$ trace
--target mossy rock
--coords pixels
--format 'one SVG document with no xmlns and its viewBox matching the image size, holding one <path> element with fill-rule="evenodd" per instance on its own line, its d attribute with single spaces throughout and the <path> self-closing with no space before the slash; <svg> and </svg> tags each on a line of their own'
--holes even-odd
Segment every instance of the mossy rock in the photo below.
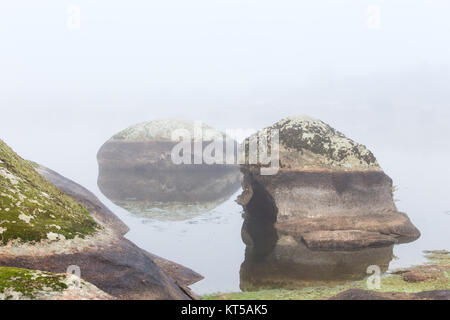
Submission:
<svg viewBox="0 0 450 320">
<path fill-rule="evenodd" d="M 280 167 L 292 169 L 314 169 L 351 170 L 381 170 L 377 161 L 372 152 L 363 145 L 354 141 L 321 120 L 306 116 L 292 116 L 281 120 L 271 126 L 261 130 L 247 139 L 245 147 L 247 158 L 249 151 L 249 141 L 262 136 L 270 142 L 273 130 L 278 130 L 279 134 L 280 150 Z M 271 146 L 269 142 L 268 147 L 269 154 L 271 151 Z"/>
<path fill-rule="evenodd" d="M 0 267 L 0 300 L 23 300 L 46 299 L 110 299 L 111 297 L 91 284 L 84 281 L 74 275 L 66 274 L 58 274 L 34 270 L 10 267 Z"/>
<path fill-rule="evenodd" d="M 42 291 L 47 291 L 60 292 L 68 288 L 67 284 L 62 281 L 66 278 L 63 274 L 54 274 L 46 272 L 34 271 L 26 269 L 7 267 L 0 267 L 0 298 L 7 299 L 16 299 L 22 297 L 26 297 L 32 299 L 36 297 L 37 292 Z"/>
<path fill-rule="evenodd" d="M 36 172 L 31 163 L 21 158 L 0 139 L 0 244 L 6 245 L 9 241 L 16 241 L 21 243 L 38 242 L 42 240 L 55 241 L 87 236 L 95 233 L 100 227 L 85 208 L 64 193 Z"/>
<path fill-rule="evenodd" d="M 179 141 L 179 137 L 172 135 L 178 130 L 182 130 L 185 132 L 189 132 L 191 138 L 201 138 L 205 141 L 210 141 L 214 139 L 219 139 L 224 138 L 224 134 L 210 126 L 202 123 L 181 119 L 170 118 L 166 119 L 160 119 L 136 124 L 127 128 L 116 134 L 112 138 L 112 140 L 135 141 Z"/>
</svg>

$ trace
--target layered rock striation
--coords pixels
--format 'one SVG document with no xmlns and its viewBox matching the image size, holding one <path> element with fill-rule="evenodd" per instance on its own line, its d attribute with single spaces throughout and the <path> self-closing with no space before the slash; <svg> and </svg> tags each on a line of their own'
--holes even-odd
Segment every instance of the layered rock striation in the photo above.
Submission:
<svg viewBox="0 0 450 320">
<path fill-rule="evenodd" d="M 367 266 L 379 261 L 380 265 L 385 265 L 392 259 L 392 245 L 417 239 L 421 235 L 405 214 L 398 211 L 393 200 L 393 182 L 382 170 L 372 152 L 362 145 L 352 140 L 318 119 L 302 116 L 286 118 L 248 138 L 245 143 L 257 136 L 270 136 L 275 129 L 279 136 L 279 169 L 275 175 L 261 175 L 261 168 L 268 166 L 264 163 L 245 163 L 240 166 L 244 176 L 243 192 L 237 200 L 244 208 L 243 240 L 246 244 L 246 259 L 240 272 L 250 276 L 254 265 L 261 271 L 268 265 L 267 275 L 278 267 L 291 269 L 293 275 L 307 266 L 315 268 L 314 273 L 324 269 L 324 277 L 332 271 L 336 276 L 339 268 L 332 265 L 349 265 L 354 261 L 358 261 L 358 273 L 364 273 Z M 377 253 L 373 252 L 373 259 L 368 258 L 366 267 L 362 261 L 367 255 L 360 250 L 366 249 L 377 250 Z M 283 275 L 288 278 L 288 271 Z"/>
</svg>

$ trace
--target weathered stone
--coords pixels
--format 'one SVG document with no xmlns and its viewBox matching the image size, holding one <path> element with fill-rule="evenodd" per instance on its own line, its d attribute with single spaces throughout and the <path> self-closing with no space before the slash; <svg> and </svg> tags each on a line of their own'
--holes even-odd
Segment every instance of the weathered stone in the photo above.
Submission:
<svg viewBox="0 0 450 320">
<path fill-rule="evenodd" d="M 53 185 L 36 172 L 30 163 L 22 159 L 0 139 L 0 225 L 1 245 L 12 243 L 29 243 L 42 241 L 48 243 L 61 239 L 72 239 L 83 238 L 96 235 L 101 230 L 100 226 L 92 217 L 87 210 Z"/>
<path fill-rule="evenodd" d="M 389 244 L 416 239 L 420 234 L 405 215 L 397 211 L 392 194 L 392 181 L 381 169 L 372 153 L 363 146 L 349 139 L 321 121 L 306 117 L 293 117 L 282 120 L 270 127 L 261 131 L 266 132 L 272 129 L 280 129 L 280 171 L 274 175 L 261 175 L 259 171 L 262 165 L 240 165 L 244 176 L 243 193 L 238 200 L 247 212 L 247 216 L 258 215 L 272 216 L 272 220 L 278 233 L 301 237 L 307 233 L 321 231 L 341 231 L 337 233 L 326 233 L 336 238 L 335 245 L 328 241 L 331 249 L 339 249 L 338 241 L 345 248 L 358 246 L 354 236 L 358 234 L 361 247 L 370 246 L 370 239 L 364 240 L 364 236 L 374 239 L 376 232 L 378 240 L 372 243 L 377 247 L 382 239 Z M 312 233 L 307 236 L 311 243 Z M 325 240 L 320 248 L 325 249 Z M 263 208 L 260 203 L 266 203 Z"/>
<path fill-rule="evenodd" d="M 45 178 L 56 186 L 67 195 L 79 202 L 103 225 L 113 230 L 122 235 L 125 235 L 130 229 L 112 212 L 91 192 L 82 186 L 66 178 L 54 171 L 41 165 L 33 163 L 35 170 Z"/>
<path fill-rule="evenodd" d="M 36 165 L 37 171 L 63 191 L 81 204 L 91 212 L 94 217 L 104 225 L 118 233 L 118 251 L 122 246 L 127 248 L 122 255 L 118 254 L 115 256 L 121 260 L 107 262 L 113 264 L 118 263 L 122 260 L 127 263 L 131 268 L 134 265 L 139 266 L 138 261 L 143 259 L 144 263 L 148 263 L 147 258 L 154 262 L 163 272 L 181 288 L 181 290 L 189 296 L 195 297 L 195 295 L 186 287 L 203 279 L 201 275 L 188 268 L 148 252 L 135 246 L 132 242 L 122 237 L 128 232 L 128 227 L 109 210 L 104 204 L 100 202 L 96 196 L 86 189 L 78 184 L 41 165 Z M 137 284 L 131 283 L 125 287 L 131 288 L 134 286 L 140 287 L 139 280 L 137 276 Z M 144 285 L 148 276 L 144 275 L 143 279 Z M 137 261 L 132 261 L 135 259 L 133 255 L 138 257 Z"/>
<path fill-rule="evenodd" d="M 398 211 L 393 200 L 393 188 L 392 181 L 382 170 L 373 154 L 364 146 L 353 141 L 321 121 L 307 117 L 291 117 L 280 121 L 248 138 L 244 143 L 246 151 L 250 140 L 257 136 L 271 136 L 271 129 L 279 130 L 279 171 L 273 175 L 262 175 L 260 169 L 268 165 L 261 163 L 249 164 L 249 156 L 240 167 L 244 176 L 242 193 L 237 200 L 245 210 L 242 237 L 247 246 L 245 268 L 241 269 L 241 274 L 257 282 L 256 275 L 265 282 L 275 282 L 294 283 L 309 273 L 321 274 L 324 279 L 330 274 L 338 277 L 336 268 L 331 272 L 323 272 L 327 267 L 318 263 L 309 271 L 305 265 L 309 256 L 314 261 L 327 261 L 333 265 L 328 259 L 332 257 L 342 265 L 348 265 L 353 260 L 358 260 L 359 270 L 353 274 L 364 274 L 369 264 L 380 264 L 364 253 L 368 249 L 378 249 L 380 253 L 385 248 L 392 253 L 392 245 L 417 239 L 421 235 L 405 214 Z M 392 254 L 385 252 L 377 257 L 385 256 L 379 262 L 384 263 L 392 258 Z M 256 260 L 248 257 L 257 257 L 258 263 L 248 262 Z"/>
<path fill-rule="evenodd" d="M 42 166 L 34 165 L 47 179 L 38 174 L 30 163 L 20 158 L 4 145 L 0 145 L 2 167 L 16 178 L 2 176 L 0 193 L 13 197 L 23 193 L 18 202 L 14 201 L 15 211 L 6 209 L 12 207 L 11 202 L 0 204 L 0 217 L 9 219 L 7 225 L 2 224 L 9 232 L 18 230 L 19 238 L 12 232 L 7 243 L 0 246 L 0 266 L 23 268 L 58 273 L 65 272 L 69 266 L 74 265 L 80 267 L 82 279 L 88 281 L 110 295 L 120 299 L 188 299 L 193 298 L 186 286 L 197 281 L 203 277 L 188 269 L 150 254 L 123 237 L 128 228 L 91 193 L 79 185 Z M 15 220 L 11 220 L 11 211 L 17 215 L 17 220 L 24 211 L 31 217 L 28 223 L 34 228 L 37 220 L 40 224 L 38 230 L 48 230 L 46 237 L 28 237 L 28 228 L 14 229 L 15 225 L 22 226 Z M 77 225 L 71 221 L 83 221 L 95 227 L 89 233 L 81 234 Z M 73 228 L 74 237 L 59 233 L 62 228 Z M 28 209 L 33 205 L 38 206 L 31 215 Z M 165 273 L 162 269 L 167 269 L 174 278 Z M 41 207 L 49 212 L 38 211 Z M 21 186 L 19 190 L 14 189 L 14 186 Z M 159 261 L 160 267 L 154 260 Z"/>
<path fill-rule="evenodd" d="M 227 164 L 222 163 L 207 164 L 202 161 L 202 153 L 205 148 L 213 143 L 214 139 L 227 139 L 224 134 L 206 125 L 198 126 L 203 137 L 197 137 L 196 122 L 173 119 L 164 119 L 139 124 L 131 127 L 115 135 L 100 148 L 97 157 L 99 165 L 98 185 L 103 194 L 116 204 L 135 214 L 142 216 L 149 216 L 160 214 L 170 215 L 177 212 L 177 208 L 182 205 L 187 216 L 191 216 L 215 207 L 227 199 L 240 188 L 240 175 L 238 166 L 234 163 Z M 180 142 L 180 138 L 171 134 L 177 130 L 185 130 L 190 136 L 192 140 L 186 140 L 191 146 L 191 150 L 184 150 L 191 163 L 175 164 L 171 156 L 171 151 Z M 194 137 L 201 138 L 200 144 L 202 148 L 198 151 L 194 146 Z M 226 148 L 224 142 L 219 149 L 225 155 Z M 237 144 L 231 140 L 233 149 L 236 153 Z M 158 208 L 160 211 L 152 212 L 152 208 Z M 186 204 L 191 211 L 186 212 Z"/>
<path fill-rule="evenodd" d="M 32 270 L 8 267 L 0 267 L 0 300 L 112 300 L 114 298 L 91 284 L 72 274 L 58 274 Z"/>
<path fill-rule="evenodd" d="M 401 272 L 403 280 L 409 282 L 419 282 L 437 279 L 446 273 L 450 273 L 450 266 L 430 265 L 425 265 L 423 266 L 419 266 L 411 268 L 403 272 Z M 450 285 L 450 278 L 449 280 L 449 287 Z"/>
<path fill-rule="evenodd" d="M 371 291 L 359 289 L 351 289 L 340 293 L 329 299 L 332 300 L 450 300 L 450 290 L 443 290 L 427 291 L 416 293 L 390 292 L 383 292 Z"/>
<path fill-rule="evenodd" d="M 388 246 L 396 243 L 397 242 L 395 238 L 391 236 L 381 234 L 376 232 L 372 232 L 357 230 L 336 230 L 334 231 L 314 231 L 305 233 L 302 237 L 308 248 L 319 250 L 337 250 L 341 249 L 346 250 L 358 249 L 368 247 L 373 247 Z"/>
</svg>

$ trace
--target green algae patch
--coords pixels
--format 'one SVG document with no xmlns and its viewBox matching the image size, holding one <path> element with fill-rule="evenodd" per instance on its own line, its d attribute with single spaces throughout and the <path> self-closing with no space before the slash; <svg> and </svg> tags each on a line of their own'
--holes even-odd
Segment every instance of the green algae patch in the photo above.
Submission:
<svg viewBox="0 0 450 320">
<path fill-rule="evenodd" d="M 450 266 L 450 251 L 444 250 L 425 250 L 424 252 L 425 256 L 429 262 L 429 263 L 436 264 L 444 266 Z"/>
<path fill-rule="evenodd" d="M 384 292 L 415 293 L 424 291 L 441 290 L 450 290 L 450 252 L 445 250 L 439 250 L 437 251 L 424 251 L 425 256 L 428 260 L 425 264 L 398 271 L 382 276 L 380 289 L 376 289 L 373 291 Z M 326 285 L 309 286 L 296 290 L 274 289 L 262 290 L 250 292 L 216 293 L 202 296 L 202 300 L 312 300 L 327 299 L 341 292 L 351 289 L 362 289 L 367 290 L 367 278 L 360 281 L 351 281 L 337 284 L 337 283 L 330 282 Z M 433 277 L 426 277 L 420 281 L 405 281 L 407 273 L 421 272 L 425 273 L 436 270 L 437 265 L 441 272 L 433 273 Z"/>
<path fill-rule="evenodd" d="M 24 297 L 30 299 L 36 298 L 37 294 L 45 292 L 61 292 L 69 287 L 64 282 L 65 278 L 65 274 L 56 274 L 19 268 L 5 267 L 0 267 L 0 297 L 4 299 L 15 299 L 19 297 Z"/>
<path fill-rule="evenodd" d="M 11 241 L 17 241 L 23 243 L 45 240 L 55 241 L 79 237 L 83 238 L 88 235 L 94 234 L 100 227 L 85 208 L 60 190 L 35 171 L 32 163 L 21 158 L 0 139 L 0 244 L 4 245 Z"/>
</svg>

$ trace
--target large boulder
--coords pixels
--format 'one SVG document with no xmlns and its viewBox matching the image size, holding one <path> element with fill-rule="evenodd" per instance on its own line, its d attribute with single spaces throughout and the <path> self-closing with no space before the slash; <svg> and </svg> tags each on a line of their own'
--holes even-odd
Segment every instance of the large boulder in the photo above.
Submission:
<svg viewBox="0 0 450 320">
<path fill-rule="evenodd" d="M 420 234 L 405 214 L 398 211 L 393 200 L 393 188 L 392 181 L 381 169 L 374 155 L 364 146 L 353 141 L 323 122 L 309 117 L 291 117 L 282 120 L 246 139 L 243 149 L 249 151 L 248 143 L 257 137 L 272 137 L 273 132 L 279 132 L 279 169 L 274 175 L 262 174 L 261 168 L 267 167 L 267 163 L 249 163 L 249 156 L 245 156 L 246 162 L 240 166 L 244 175 L 243 192 L 237 200 L 244 208 L 243 240 L 247 244 L 245 271 L 252 260 L 265 261 L 270 270 L 275 270 L 276 265 L 281 267 L 293 263 L 293 268 L 301 269 L 317 260 L 317 265 L 326 258 L 342 264 L 351 263 L 352 259 L 358 261 L 360 271 L 378 260 L 369 258 L 364 265 L 362 259 L 368 255 L 356 251 L 369 248 L 392 248 L 393 244 L 411 241 L 418 238 Z M 383 264 L 390 260 L 392 249 L 380 249 Z M 342 251 L 338 255 L 323 253 L 327 251 Z M 306 262 L 305 257 L 310 257 L 313 261 Z M 278 150 L 273 145 L 268 150 Z M 343 251 L 354 252 L 345 255 Z M 318 272 L 324 268 L 315 268 Z"/>
<path fill-rule="evenodd" d="M 107 141 L 100 149 L 97 156 L 99 167 L 98 185 L 103 194 L 116 204 L 135 214 L 142 216 L 153 216 L 176 215 L 182 205 L 185 216 L 192 216 L 215 207 L 227 199 L 240 188 L 240 173 L 234 157 L 231 162 L 219 161 L 210 164 L 203 161 L 204 152 L 209 152 L 213 156 L 222 152 L 225 156 L 226 148 L 225 142 L 213 152 L 214 141 L 226 141 L 227 136 L 209 126 L 191 121 L 175 119 L 163 119 L 138 124 L 130 127 L 120 132 Z M 182 141 L 187 142 L 190 147 L 176 153 L 189 159 L 188 163 L 179 163 L 172 158 L 172 150 Z M 237 143 L 233 140 L 228 140 L 233 150 L 237 149 Z M 195 138 L 201 143 L 194 146 Z"/>
<path fill-rule="evenodd" d="M 305 242 L 308 247 L 324 249 L 353 248 L 384 245 L 402 241 L 409 241 L 418 238 L 420 233 L 412 224 L 406 215 L 397 211 L 393 198 L 393 189 L 392 180 L 383 172 L 374 156 L 366 147 L 353 141 L 320 120 L 307 117 L 291 117 L 280 121 L 262 131 L 279 130 L 279 155 L 280 169 L 276 175 L 260 175 L 261 164 L 242 164 L 241 169 L 244 175 L 244 191 L 239 200 L 249 214 L 255 213 L 271 217 L 279 235 L 289 235 Z M 266 203 L 263 209 L 261 203 Z"/>
<path fill-rule="evenodd" d="M 0 200 L 1 232 L 4 240 L 0 248 L 0 266 L 16 267 L 60 273 L 65 272 L 69 266 L 75 265 L 80 268 L 82 278 L 109 294 L 120 299 L 190 299 L 192 296 L 186 286 L 201 279 L 199 275 L 188 269 L 154 256 L 139 248 L 123 236 L 127 229 L 94 195 L 82 187 L 50 170 L 22 159 L 0 140 Z M 169 269 L 171 276 L 162 269 Z"/>
</svg>

